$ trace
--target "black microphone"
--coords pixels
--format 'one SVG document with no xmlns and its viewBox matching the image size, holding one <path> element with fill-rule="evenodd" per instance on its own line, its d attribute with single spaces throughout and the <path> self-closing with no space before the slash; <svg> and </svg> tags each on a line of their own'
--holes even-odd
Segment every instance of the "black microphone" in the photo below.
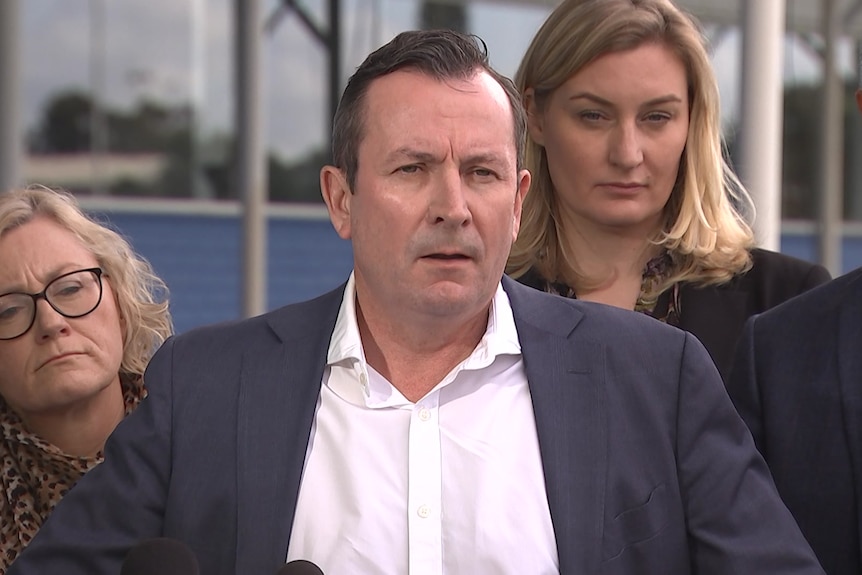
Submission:
<svg viewBox="0 0 862 575">
<path fill-rule="evenodd" d="M 200 575 L 197 558 L 190 548 L 178 540 L 167 538 L 155 538 L 142 541 L 129 551 L 122 565 L 120 575 Z"/>
<path fill-rule="evenodd" d="M 322 571 L 318 566 L 311 562 L 306 560 L 293 560 L 282 566 L 278 571 L 276 575 L 324 575 Z"/>
</svg>

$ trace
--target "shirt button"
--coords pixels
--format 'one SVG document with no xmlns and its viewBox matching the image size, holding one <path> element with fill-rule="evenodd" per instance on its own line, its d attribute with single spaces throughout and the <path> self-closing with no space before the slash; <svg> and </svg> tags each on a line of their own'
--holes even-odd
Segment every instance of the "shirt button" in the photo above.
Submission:
<svg viewBox="0 0 862 575">
<path fill-rule="evenodd" d="M 424 519 L 424 518 L 428 518 L 430 516 L 431 512 L 430 508 L 426 505 L 421 505 L 417 510 L 417 512 L 418 516 Z"/>
<path fill-rule="evenodd" d="M 360 383 L 363 388 L 363 389 L 367 388 L 367 377 L 366 375 L 363 371 L 359 376 Z"/>
<path fill-rule="evenodd" d="M 431 415 L 430 411 L 426 408 L 421 408 L 418 413 L 419 419 L 424 422 L 429 420 L 431 417 Z"/>
</svg>

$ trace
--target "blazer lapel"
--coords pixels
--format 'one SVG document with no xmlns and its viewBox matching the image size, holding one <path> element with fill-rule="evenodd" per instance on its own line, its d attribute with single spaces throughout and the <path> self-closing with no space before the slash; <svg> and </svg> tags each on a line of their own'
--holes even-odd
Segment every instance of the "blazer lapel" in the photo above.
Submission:
<svg viewBox="0 0 862 575">
<path fill-rule="evenodd" d="M 561 574 L 595 573 L 599 571 L 602 536 L 607 458 L 606 416 L 604 394 L 603 351 L 600 345 L 576 334 L 576 326 L 584 315 L 569 302 L 543 295 L 512 283 L 504 277 L 504 284 L 512 305 L 533 402 L 549 505 L 556 537 Z"/>
<path fill-rule="evenodd" d="M 235 569 L 237 573 L 272 573 L 285 561 L 310 431 L 317 403 L 329 342 L 343 293 L 343 287 L 308 303 L 281 309 L 267 316 L 269 325 L 276 336 L 251 348 L 244 356 L 238 404 L 237 479 L 237 548 Z"/>
<path fill-rule="evenodd" d="M 853 474 L 857 486 L 862 480 L 862 275 L 859 275 L 849 286 L 845 298 L 845 306 L 840 311 L 837 339 L 838 353 L 838 376 L 843 414 L 846 425 L 846 435 L 850 451 Z M 862 506 L 858 500 L 856 506 L 860 530 L 862 534 Z M 860 548 L 862 548 L 862 535 L 860 536 Z"/>
</svg>

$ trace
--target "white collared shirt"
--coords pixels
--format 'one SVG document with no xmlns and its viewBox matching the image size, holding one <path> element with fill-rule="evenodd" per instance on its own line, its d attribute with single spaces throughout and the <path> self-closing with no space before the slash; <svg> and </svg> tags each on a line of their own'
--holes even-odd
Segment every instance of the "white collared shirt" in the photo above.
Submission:
<svg viewBox="0 0 862 575">
<path fill-rule="evenodd" d="M 350 276 L 333 333 L 301 482 L 287 559 L 306 559 L 318 564 L 326 575 L 552 574 L 558 572 L 558 558 L 548 503 L 531 399 L 509 299 L 500 285 L 494 297 L 485 334 L 473 352 L 418 402 L 412 403 L 366 363 L 356 319 L 354 277 Z"/>
</svg>

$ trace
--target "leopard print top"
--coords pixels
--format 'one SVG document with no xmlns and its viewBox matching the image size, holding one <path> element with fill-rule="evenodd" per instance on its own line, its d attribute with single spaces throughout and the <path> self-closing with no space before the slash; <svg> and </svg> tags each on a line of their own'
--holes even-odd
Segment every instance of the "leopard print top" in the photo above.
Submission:
<svg viewBox="0 0 862 575">
<path fill-rule="evenodd" d="M 11 563 L 28 544 L 59 501 L 84 474 L 104 460 L 101 452 L 94 457 L 78 457 L 68 455 L 52 444 L 25 429 L 19 417 L 0 398 L 0 486 L 3 490 L 0 494 L 0 575 L 4 574 Z M 126 416 L 135 409 L 146 394 L 141 379 L 134 382 L 122 381 Z"/>
</svg>

